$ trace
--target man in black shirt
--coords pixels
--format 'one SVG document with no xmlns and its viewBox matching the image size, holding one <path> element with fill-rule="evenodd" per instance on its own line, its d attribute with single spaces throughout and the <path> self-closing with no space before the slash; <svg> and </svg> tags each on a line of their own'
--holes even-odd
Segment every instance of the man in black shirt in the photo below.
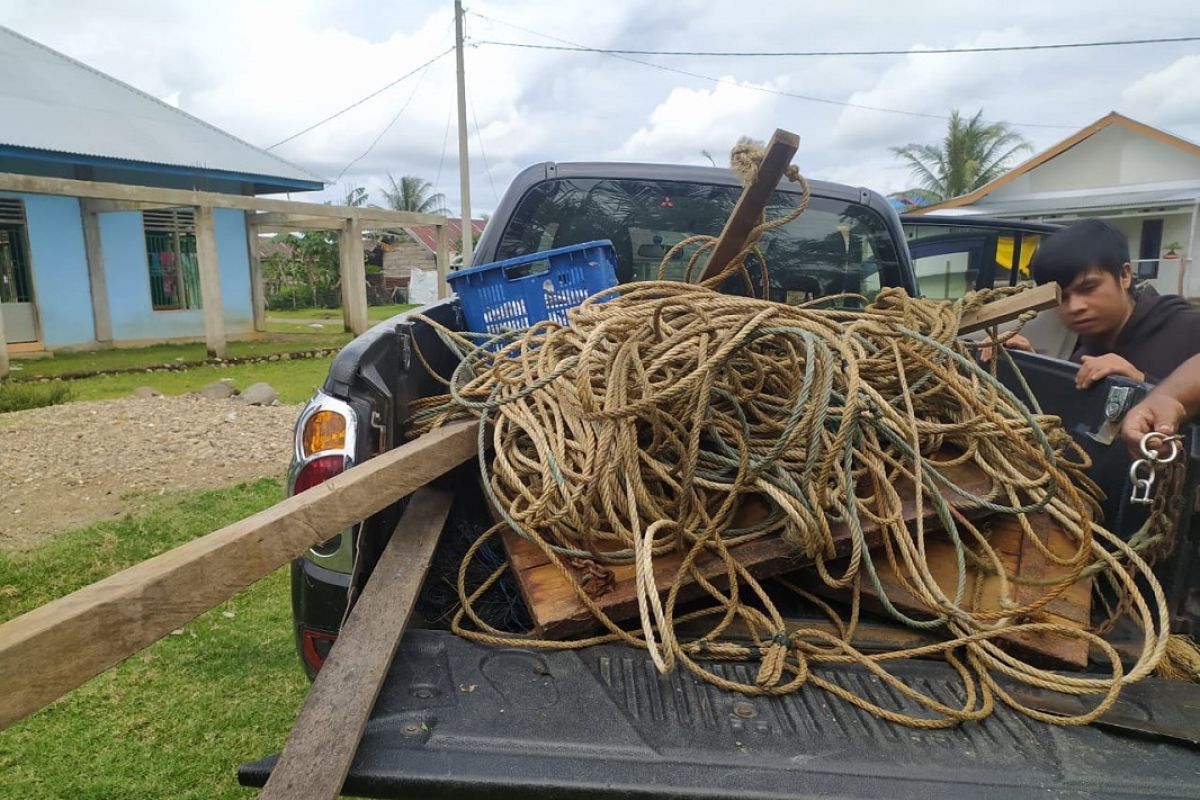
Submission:
<svg viewBox="0 0 1200 800">
<path fill-rule="evenodd" d="M 1082 364 L 1076 376 L 1076 386 L 1082 390 L 1111 375 L 1120 375 L 1140 381 L 1156 383 L 1200 350 L 1200 312 L 1178 295 L 1161 295 L 1148 285 L 1134 293 L 1128 241 L 1124 235 L 1109 223 L 1098 219 L 1084 219 L 1054 234 L 1043 243 L 1031 263 L 1032 274 L 1038 285 L 1057 280 L 1062 290 L 1062 302 L 1057 311 L 1065 324 L 1080 337 L 1071 359 Z M 1028 341 L 1018 335 L 1006 344 L 1017 349 L 1032 349 Z"/>
</svg>

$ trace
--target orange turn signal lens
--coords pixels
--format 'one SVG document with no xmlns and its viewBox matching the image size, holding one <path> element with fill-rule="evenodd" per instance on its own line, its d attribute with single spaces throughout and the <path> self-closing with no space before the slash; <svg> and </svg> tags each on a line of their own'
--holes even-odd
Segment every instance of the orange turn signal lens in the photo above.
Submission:
<svg viewBox="0 0 1200 800">
<path fill-rule="evenodd" d="M 328 410 L 321 410 L 308 419 L 305 424 L 302 439 L 303 453 L 307 456 L 323 451 L 343 449 L 346 441 L 346 420 L 341 414 Z"/>
</svg>

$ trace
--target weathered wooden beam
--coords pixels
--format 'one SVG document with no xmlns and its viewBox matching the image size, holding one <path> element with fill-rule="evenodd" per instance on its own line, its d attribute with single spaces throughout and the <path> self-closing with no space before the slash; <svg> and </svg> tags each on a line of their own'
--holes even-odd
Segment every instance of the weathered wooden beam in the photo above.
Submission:
<svg viewBox="0 0 1200 800">
<path fill-rule="evenodd" d="M 478 422 L 470 421 L 447 426 L 373 458 L 324 483 L 254 515 L 115 574 L 0 625 L 0 729 L 9 726 L 162 637 L 330 537 L 381 510 L 474 456 L 477 450 Z"/>
<path fill-rule="evenodd" d="M 437 273 L 437 299 L 446 299 L 449 295 L 449 287 L 447 279 L 449 268 L 449 233 L 446 224 L 437 225 L 436 269 Z"/>
<path fill-rule="evenodd" d="M 396 211 L 376 208 L 359 208 L 201 191 L 172 189 L 7 173 L 0 173 L 0 191 L 7 191 L 124 201 L 140 204 L 139 208 L 158 206 L 222 207 L 254 211 L 291 213 L 309 216 L 385 220 L 392 226 L 440 224 L 445 218 L 438 215 Z"/>
<path fill-rule="evenodd" d="M 213 209 L 209 207 L 197 207 L 195 211 L 196 244 L 207 353 L 210 358 L 224 358 L 226 354 L 226 339 L 220 281 L 219 261 L 217 250 Z"/>
<path fill-rule="evenodd" d="M 964 314 L 959 329 L 960 335 L 976 332 L 1016 318 L 1027 311 L 1039 311 L 1057 307 L 1061 301 L 1061 291 L 1057 282 L 1050 282 L 1035 288 L 1004 297 Z"/>
<path fill-rule="evenodd" d="M 785 173 L 799 147 L 799 137 L 795 134 L 778 128 L 768 143 L 763 161 L 754 180 L 745 187 L 719 238 L 700 280 L 704 280 L 718 275 L 741 250 L 754 227 L 759 223 L 769 200 Z"/>
<path fill-rule="evenodd" d="M 104 345 L 111 344 L 113 339 L 109 299 L 103 254 L 99 218 L 95 205 L 98 201 L 82 200 L 80 204 L 85 253 L 88 270 L 91 301 L 93 313 L 94 337 L 97 343 Z"/>
<path fill-rule="evenodd" d="M 425 487 L 416 491 L 314 682 L 280 756 L 260 796 L 261 800 L 334 800 L 340 793 L 378 694 L 411 615 L 450 509 L 454 495 Z"/>
</svg>

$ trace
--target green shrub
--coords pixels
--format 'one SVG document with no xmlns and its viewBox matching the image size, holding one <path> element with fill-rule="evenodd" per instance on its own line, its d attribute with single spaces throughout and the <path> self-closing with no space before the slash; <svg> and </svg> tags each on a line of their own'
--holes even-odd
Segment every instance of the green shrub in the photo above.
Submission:
<svg viewBox="0 0 1200 800">
<path fill-rule="evenodd" d="M 50 406 L 66 402 L 71 399 L 71 389 L 63 383 L 0 383 L 0 413 Z"/>
<path fill-rule="evenodd" d="M 321 286 L 315 288 L 310 286 L 300 285 L 282 286 L 268 297 L 266 303 L 267 309 L 271 311 L 288 310 L 308 308 L 339 308 L 341 304 L 340 292 L 337 288 Z"/>
</svg>

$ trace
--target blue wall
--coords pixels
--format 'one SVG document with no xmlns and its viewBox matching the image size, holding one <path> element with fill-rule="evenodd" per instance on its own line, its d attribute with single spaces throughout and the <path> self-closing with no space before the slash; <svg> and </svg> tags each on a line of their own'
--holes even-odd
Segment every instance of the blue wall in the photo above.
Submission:
<svg viewBox="0 0 1200 800">
<path fill-rule="evenodd" d="M 42 341 L 48 347 L 83 344 L 94 340 L 94 332 L 90 289 L 79 204 L 76 198 L 42 195 L 4 193 L 3 197 L 20 197 L 24 202 L 32 268 L 31 273 Z"/>
<path fill-rule="evenodd" d="M 157 340 L 188 337 L 200 338 L 204 336 L 203 311 L 198 309 L 153 311 L 141 212 L 110 212 L 99 215 L 114 340 Z M 231 209 L 215 209 L 214 218 L 226 335 L 246 333 L 252 330 L 252 308 L 244 212 Z"/>
</svg>

